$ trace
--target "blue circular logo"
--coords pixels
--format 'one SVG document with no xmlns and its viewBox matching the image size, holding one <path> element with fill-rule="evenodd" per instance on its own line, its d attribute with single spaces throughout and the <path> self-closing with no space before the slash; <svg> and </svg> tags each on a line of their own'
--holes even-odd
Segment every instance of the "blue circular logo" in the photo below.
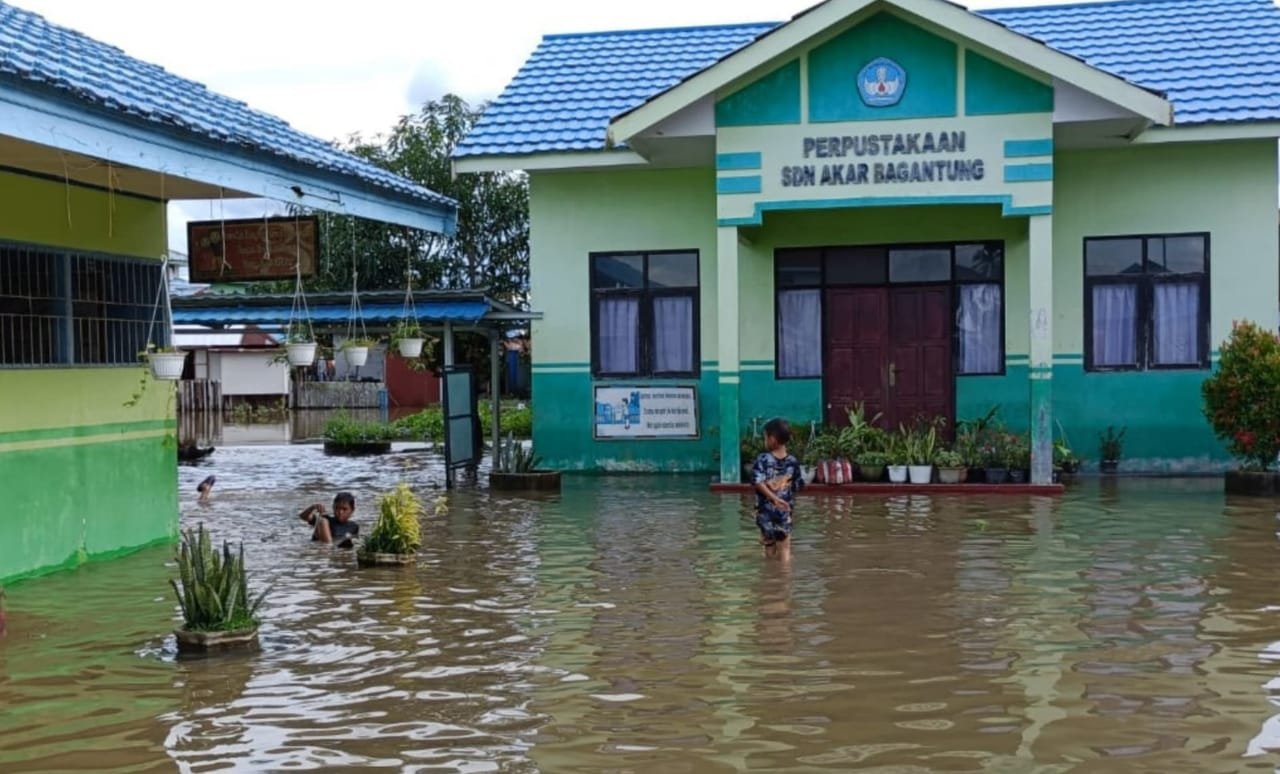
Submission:
<svg viewBox="0 0 1280 774">
<path fill-rule="evenodd" d="M 907 75 L 905 69 L 892 60 L 881 56 L 873 60 L 864 66 L 858 75 L 858 89 L 863 102 L 870 107 L 888 107 L 899 103 L 905 91 L 907 83 Z"/>
</svg>

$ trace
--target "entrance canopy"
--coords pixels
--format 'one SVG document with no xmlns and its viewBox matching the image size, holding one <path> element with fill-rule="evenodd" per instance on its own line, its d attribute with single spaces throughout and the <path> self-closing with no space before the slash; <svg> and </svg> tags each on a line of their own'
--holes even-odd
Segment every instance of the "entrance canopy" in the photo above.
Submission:
<svg viewBox="0 0 1280 774">
<path fill-rule="evenodd" d="M 160 200 L 239 198 L 261 198 L 440 233 L 452 233 L 456 224 L 456 202 L 291 127 L 287 123 L 69 29 L 53 25 L 37 15 L 0 2 L 0 167 Z"/>
</svg>

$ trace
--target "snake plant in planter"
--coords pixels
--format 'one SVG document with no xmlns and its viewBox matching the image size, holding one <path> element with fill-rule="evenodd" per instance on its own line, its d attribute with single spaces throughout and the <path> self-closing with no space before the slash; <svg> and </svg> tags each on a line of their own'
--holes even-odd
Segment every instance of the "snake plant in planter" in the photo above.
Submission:
<svg viewBox="0 0 1280 774">
<path fill-rule="evenodd" d="M 183 653 L 205 653 L 211 651 L 256 646 L 259 623 L 257 613 L 266 595 L 266 590 L 253 599 L 249 595 L 242 543 L 235 554 L 228 543 L 224 543 L 221 552 L 215 549 L 207 531 L 200 525 L 199 530 L 184 530 L 177 558 L 179 579 L 170 581 L 182 612 L 183 626 L 175 632 L 179 651 Z"/>
<path fill-rule="evenodd" d="M 538 471 L 540 460 L 534 452 L 532 446 L 526 448 L 523 442 L 517 441 L 509 434 L 507 441 L 502 445 L 496 456 L 494 468 L 489 477 L 491 489 L 502 491 L 559 491 L 561 482 L 560 472 L 556 471 Z"/>
<path fill-rule="evenodd" d="M 422 504 L 407 484 L 401 483 L 393 490 L 378 499 L 379 517 L 356 553 L 360 565 L 404 565 L 416 562 L 417 552 L 421 545 L 421 532 L 419 520 L 423 512 Z"/>
</svg>

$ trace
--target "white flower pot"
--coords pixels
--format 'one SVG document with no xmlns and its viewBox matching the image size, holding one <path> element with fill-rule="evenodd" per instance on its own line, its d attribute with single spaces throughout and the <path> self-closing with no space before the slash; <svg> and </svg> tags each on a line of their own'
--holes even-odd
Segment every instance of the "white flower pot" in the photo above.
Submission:
<svg viewBox="0 0 1280 774">
<path fill-rule="evenodd" d="M 815 466 L 801 466 L 802 479 L 806 485 L 812 484 L 816 478 L 817 471 Z"/>
<path fill-rule="evenodd" d="M 349 366 L 355 368 L 363 367 L 367 361 L 369 352 L 369 348 L 365 346 L 351 347 L 344 350 L 345 358 Z"/>
<path fill-rule="evenodd" d="M 914 465 L 908 467 L 910 483 L 918 485 L 927 484 L 932 482 L 933 465 Z"/>
<path fill-rule="evenodd" d="M 906 483 L 908 479 L 908 467 L 901 465 L 891 465 L 887 467 L 889 478 L 891 483 Z"/>
<path fill-rule="evenodd" d="M 425 343 L 425 339 L 419 338 L 409 338 L 399 340 L 398 345 L 399 354 L 404 358 L 409 359 L 415 359 L 421 356 Z"/>
<path fill-rule="evenodd" d="M 298 343 L 291 343 L 286 346 L 288 360 L 291 366 L 296 367 L 305 367 L 313 364 L 316 356 L 317 346 L 316 342 L 300 342 Z"/>
<path fill-rule="evenodd" d="M 162 353 L 151 353 L 147 357 L 154 378 L 161 380 L 179 380 L 183 374 L 186 356 L 185 352 L 164 352 Z"/>
</svg>

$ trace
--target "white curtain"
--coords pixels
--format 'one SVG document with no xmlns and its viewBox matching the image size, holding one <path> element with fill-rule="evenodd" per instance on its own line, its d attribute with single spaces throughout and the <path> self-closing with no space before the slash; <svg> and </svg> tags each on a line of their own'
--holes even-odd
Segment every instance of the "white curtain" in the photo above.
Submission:
<svg viewBox="0 0 1280 774">
<path fill-rule="evenodd" d="M 957 312 L 957 328 L 959 332 L 959 361 L 961 374 L 994 374 L 1000 372 L 1002 309 L 1001 288 L 995 284 L 959 285 L 959 300 Z"/>
<path fill-rule="evenodd" d="M 778 341 L 778 372 L 781 377 L 798 378 L 815 378 L 821 376 L 821 298 L 819 289 L 804 290 L 787 290 L 779 292 L 777 329 Z"/>
<path fill-rule="evenodd" d="M 1092 296 L 1093 311 L 1092 352 L 1092 362 L 1094 366 L 1128 366 L 1137 364 L 1136 320 L 1137 310 L 1137 286 L 1132 284 L 1094 285 Z"/>
<path fill-rule="evenodd" d="M 693 312 L 693 298 L 685 296 L 661 296 L 653 299 L 654 373 L 690 373 L 694 371 L 693 336 L 694 317 Z"/>
<path fill-rule="evenodd" d="M 1157 283 L 1154 287 L 1154 327 L 1155 363 L 1159 365 L 1194 365 L 1199 363 L 1200 296 L 1199 285 L 1195 283 Z"/>
<path fill-rule="evenodd" d="M 601 373 L 631 374 L 638 372 L 639 300 L 633 297 L 600 298 L 598 317 L 599 361 Z"/>
</svg>

